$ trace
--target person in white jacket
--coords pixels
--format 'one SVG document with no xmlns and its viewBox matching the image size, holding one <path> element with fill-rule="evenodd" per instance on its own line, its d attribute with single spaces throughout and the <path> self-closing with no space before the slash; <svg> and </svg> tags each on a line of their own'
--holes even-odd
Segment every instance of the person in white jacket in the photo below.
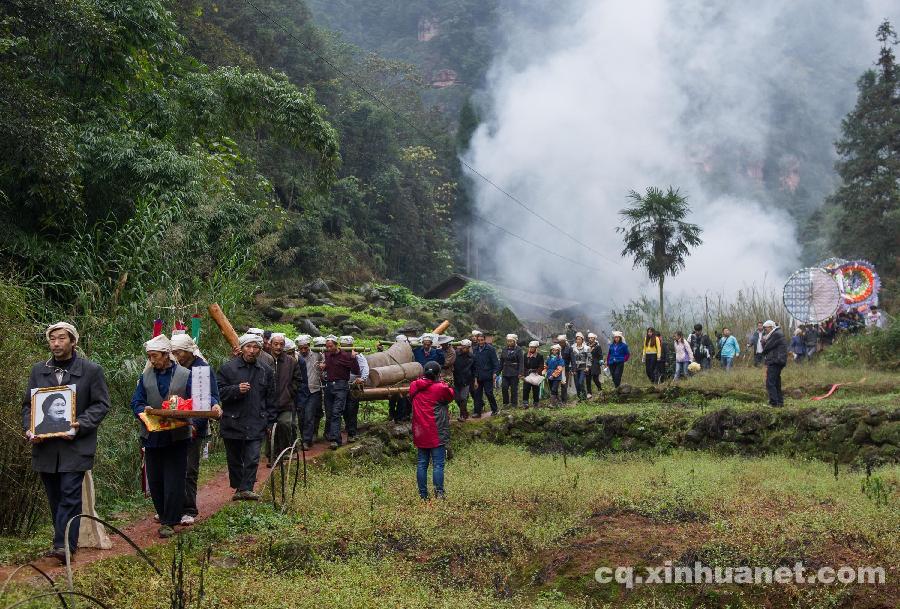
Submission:
<svg viewBox="0 0 900 609">
<path fill-rule="evenodd" d="M 674 380 L 677 380 L 682 377 L 688 378 L 689 374 L 688 369 L 690 363 L 694 361 L 694 355 L 691 349 L 689 342 L 684 339 L 684 335 L 681 331 L 677 331 L 674 336 L 674 346 L 676 358 L 676 362 Z"/>
</svg>

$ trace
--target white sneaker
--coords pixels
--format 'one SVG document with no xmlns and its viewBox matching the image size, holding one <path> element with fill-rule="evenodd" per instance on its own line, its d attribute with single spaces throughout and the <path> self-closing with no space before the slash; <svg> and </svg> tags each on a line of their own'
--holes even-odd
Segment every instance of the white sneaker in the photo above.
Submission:
<svg viewBox="0 0 900 609">
<path fill-rule="evenodd" d="M 592 399 L 593 397 L 593 395 L 589 393 L 587 395 L 587 399 Z"/>
<path fill-rule="evenodd" d="M 153 519 L 155 522 L 159 522 L 160 521 L 160 517 L 159 514 L 155 514 L 153 518 Z"/>
<path fill-rule="evenodd" d="M 180 524 L 184 526 L 189 526 L 194 524 L 195 520 L 196 519 L 192 516 L 186 514 L 181 517 Z"/>
</svg>

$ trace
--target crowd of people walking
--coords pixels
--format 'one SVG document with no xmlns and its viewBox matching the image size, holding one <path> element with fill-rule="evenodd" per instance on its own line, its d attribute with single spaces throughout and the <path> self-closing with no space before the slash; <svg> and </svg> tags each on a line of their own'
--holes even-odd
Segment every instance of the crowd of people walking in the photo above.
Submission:
<svg viewBox="0 0 900 609">
<path fill-rule="evenodd" d="M 214 372 L 189 334 L 157 335 L 145 343 L 146 365 L 137 380 L 130 405 L 138 424 L 146 487 L 155 508 L 161 538 L 175 534 L 175 527 L 191 525 L 198 514 L 197 485 L 202 449 L 211 432 L 208 417 L 174 420 L 155 418 L 152 413 L 175 399 L 196 400 L 220 419 L 218 431 L 224 445 L 233 500 L 260 500 L 254 489 L 261 453 L 265 452 L 269 467 L 296 442 L 309 451 L 321 432 L 332 450 L 357 439 L 359 406 L 354 387 L 366 385 L 370 371 L 366 358 L 355 350 L 353 336 L 295 337 L 251 328 L 239 338 L 230 358 Z M 632 352 L 621 331 L 613 331 L 609 341 L 601 341 L 594 332 L 582 333 L 567 324 L 566 333 L 558 335 L 545 356 L 537 340 L 520 345 L 517 334 L 508 334 L 499 349 L 479 330 L 455 344 L 449 338 L 429 333 L 417 339 L 398 334 L 394 342 L 415 342 L 414 357 L 425 373 L 410 385 L 408 394 L 391 396 L 387 416 L 397 422 L 411 421 L 418 454 L 417 481 L 421 497 L 427 498 L 426 472 L 431 464 L 435 496 L 443 496 L 443 470 L 449 433 L 449 403 L 456 403 L 459 421 L 482 417 L 486 403 L 493 415 L 501 408 L 558 407 L 570 400 L 590 400 L 608 383 L 619 389 Z M 32 445 L 32 462 L 45 487 L 55 528 L 51 555 L 64 559 L 66 545 L 73 554 L 77 551 L 79 520 L 72 521 L 67 540 L 63 537 L 67 523 L 82 510 L 81 482 L 94 463 L 98 428 L 111 406 L 102 368 L 76 351 L 80 336 L 74 326 L 61 321 L 48 327 L 45 334 L 51 357 L 33 365 L 22 407 L 24 435 Z M 789 340 L 775 321 L 759 322 L 743 344 L 727 327 L 710 337 L 698 323 L 687 337 L 680 330 L 665 338 L 656 328 L 647 328 L 639 350 L 644 372 L 651 383 L 675 382 L 718 365 L 728 373 L 743 352 L 753 366 L 766 366 L 766 385 L 770 406 L 784 406 L 781 376 L 790 356 L 797 363 L 809 361 L 840 332 L 885 326 L 881 313 L 874 306 L 860 326 L 856 317 L 837 318 L 824 324 L 797 327 Z M 41 405 L 40 424 L 36 424 L 34 394 L 68 387 L 77 398 L 68 421 L 64 396 L 53 392 Z M 494 389 L 500 388 L 500 405 Z"/>
</svg>

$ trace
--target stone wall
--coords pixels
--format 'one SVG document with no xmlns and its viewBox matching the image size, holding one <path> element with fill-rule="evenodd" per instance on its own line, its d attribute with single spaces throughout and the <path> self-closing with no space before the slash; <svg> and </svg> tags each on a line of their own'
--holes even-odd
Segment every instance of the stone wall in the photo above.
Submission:
<svg viewBox="0 0 900 609">
<path fill-rule="evenodd" d="M 537 453 L 579 454 L 646 450 L 665 451 L 675 448 L 706 450 L 725 455 L 762 456 L 771 454 L 818 459 L 842 464 L 871 465 L 900 462 L 900 408 L 888 409 L 868 407 L 862 404 L 832 409 L 808 408 L 773 409 L 766 407 L 739 410 L 728 408 L 711 411 L 695 407 L 675 406 L 628 414 L 599 414 L 587 417 L 568 414 L 564 411 L 527 410 L 453 426 L 451 446 L 479 440 L 503 444 L 520 444 Z M 333 460 L 364 458 L 377 461 L 412 452 L 412 444 L 409 425 L 381 423 L 370 427 L 360 443 L 334 456 Z"/>
</svg>

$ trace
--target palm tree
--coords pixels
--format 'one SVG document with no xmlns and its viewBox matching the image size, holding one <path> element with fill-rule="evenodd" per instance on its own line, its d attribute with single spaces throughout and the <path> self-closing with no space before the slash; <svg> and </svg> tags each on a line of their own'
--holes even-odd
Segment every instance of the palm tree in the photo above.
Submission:
<svg viewBox="0 0 900 609">
<path fill-rule="evenodd" d="M 698 246 L 702 243 L 700 236 L 702 230 L 699 226 L 683 221 L 690 211 L 686 197 L 670 186 L 666 192 L 656 187 L 648 187 L 644 196 L 633 190 L 627 195 L 632 204 L 619 212 L 626 224 L 616 229 L 624 235 L 624 248 L 621 255 L 634 257 L 634 267 L 642 266 L 646 270 L 651 281 L 659 284 L 660 328 L 664 327 L 664 306 L 663 293 L 665 276 L 674 276 L 685 267 L 685 258 L 690 252 L 690 248 Z"/>
</svg>

